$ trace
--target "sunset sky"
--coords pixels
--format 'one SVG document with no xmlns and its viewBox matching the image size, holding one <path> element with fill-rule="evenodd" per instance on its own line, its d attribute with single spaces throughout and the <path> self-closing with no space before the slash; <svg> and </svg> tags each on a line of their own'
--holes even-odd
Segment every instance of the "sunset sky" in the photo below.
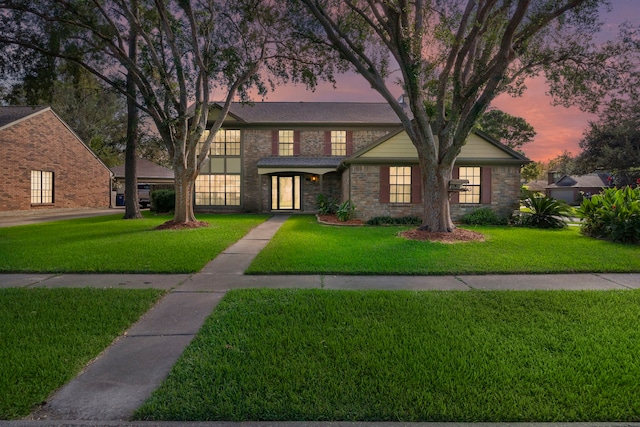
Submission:
<svg viewBox="0 0 640 427">
<path fill-rule="evenodd" d="M 597 120 L 597 116 L 581 112 L 578 108 L 555 107 L 551 105 L 551 98 L 544 94 L 547 90 L 544 78 L 538 78 L 527 83 L 528 89 L 522 97 L 514 98 L 504 95 L 496 99 L 492 105 L 510 114 L 522 117 L 534 127 L 537 133 L 534 141 L 522 147 L 525 153 L 531 160 L 544 161 L 555 157 L 566 149 L 574 155 L 580 152 L 578 144 L 589 121 Z M 300 101 L 375 102 L 384 102 L 383 98 L 369 86 L 363 78 L 354 74 L 338 76 L 337 88 L 333 89 L 330 85 L 320 85 L 315 92 L 306 91 L 304 87 L 289 86 L 281 87 L 268 95 L 265 101 L 287 101 L 296 102 Z M 640 0 L 612 0 L 612 12 L 602 15 L 606 23 L 601 35 L 602 41 L 616 37 L 618 25 L 626 20 L 636 24 L 640 22 Z M 397 96 L 401 95 L 401 89 L 397 88 Z"/>
</svg>

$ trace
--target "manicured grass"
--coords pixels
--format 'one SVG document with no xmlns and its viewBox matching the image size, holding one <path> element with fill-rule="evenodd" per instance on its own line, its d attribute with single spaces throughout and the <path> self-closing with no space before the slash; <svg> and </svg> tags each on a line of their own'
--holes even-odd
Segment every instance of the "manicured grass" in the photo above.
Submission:
<svg viewBox="0 0 640 427">
<path fill-rule="evenodd" d="M 90 360 L 96 356 L 145 312 L 163 293 L 157 290 L 31 289 L 7 288 L 0 291 L 0 419 L 12 419 L 28 415 L 33 408 L 45 400 L 49 394 L 73 378 Z"/>
<path fill-rule="evenodd" d="M 581 421 L 640 421 L 640 291 L 443 292 L 290 290 L 238 290 L 228 293 L 162 385 L 136 414 L 139 419 L 168 420 L 298 420 L 455 421 L 513 422 L 522 421 L 576 422 Z"/>
<path fill-rule="evenodd" d="M 582 236 L 577 226 L 561 230 L 546 230 L 512 227 L 465 227 L 485 234 L 486 241 L 451 244 L 411 241 L 397 236 L 398 232 L 407 228 L 395 227 L 340 227 L 321 225 L 312 216 L 302 216 L 289 219 L 255 260 L 247 272 L 253 274 L 406 274 L 429 275 L 460 274 L 519 273 L 624 272 L 640 272 L 640 246 L 617 244 Z"/>
<path fill-rule="evenodd" d="M 188 230 L 169 230 L 159 231 L 154 228 L 170 219 L 170 216 L 156 216 L 146 213 L 145 219 L 136 220 L 122 220 L 120 215 L 52 222 L 42 224 L 4 228 L 0 228 L 0 272 L 71 272 L 128 273 L 188 273 L 198 271 L 224 249 L 239 239 L 251 229 L 265 220 L 267 216 L 245 215 L 198 215 L 198 219 L 209 222 L 211 227 Z"/>
</svg>

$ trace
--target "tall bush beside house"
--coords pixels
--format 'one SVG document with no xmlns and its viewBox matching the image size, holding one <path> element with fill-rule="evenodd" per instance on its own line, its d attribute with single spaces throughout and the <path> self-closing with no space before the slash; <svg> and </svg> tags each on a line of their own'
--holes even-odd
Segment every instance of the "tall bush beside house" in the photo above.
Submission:
<svg viewBox="0 0 640 427">
<path fill-rule="evenodd" d="M 157 213 L 169 213 L 175 211 L 175 190 L 163 189 L 160 190 L 156 190 L 151 193 L 151 210 Z"/>
<path fill-rule="evenodd" d="M 350 220 L 356 208 L 351 200 L 347 200 L 341 204 L 337 208 L 336 213 L 338 220 L 344 222 Z"/>
<path fill-rule="evenodd" d="M 316 199 L 317 207 L 319 215 L 326 215 L 335 214 L 337 209 L 337 204 L 336 200 L 330 197 L 323 194 L 319 194 Z"/>
<path fill-rule="evenodd" d="M 524 200 L 523 204 L 528 210 L 528 212 L 522 212 L 517 225 L 539 228 L 563 228 L 567 226 L 566 219 L 570 218 L 570 208 L 568 204 L 563 201 L 547 196 L 541 197 L 534 196 Z"/>
<path fill-rule="evenodd" d="M 600 194 L 593 196 L 589 199 L 585 198 L 577 212 L 583 219 L 581 230 L 583 234 L 593 237 L 624 243 L 640 244 L 640 187 L 633 188 L 626 187 L 622 189 L 612 188 L 603 190 Z"/>
</svg>

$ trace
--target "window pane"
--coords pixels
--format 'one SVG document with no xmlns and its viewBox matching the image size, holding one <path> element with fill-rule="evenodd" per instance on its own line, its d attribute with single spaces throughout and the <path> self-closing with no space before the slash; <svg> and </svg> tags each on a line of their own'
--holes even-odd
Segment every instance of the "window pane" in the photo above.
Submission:
<svg viewBox="0 0 640 427">
<path fill-rule="evenodd" d="M 389 177 L 390 187 L 390 203 L 411 203 L 411 167 L 390 167 L 390 173 Z"/>
<path fill-rule="evenodd" d="M 463 191 L 459 193 L 459 203 L 480 204 L 481 184 L 481 167 L 459 167 L 459 178 L 468 180 L 470 182 L 463 187 L 468 191 Z"/>
<path fill-rule="evenodd" d="M 53 172 L 41 171 L 31 171 L 31 203 L 36 204 L 53 203 Z"/>
<path fill-rule="evenodd" d="M 331 156 L 346 156 L 346 131 L 331 131 Z"/>
<path fill-rule="evenodd" d="M 195 197 L 196 205 L 213 206 L 236 206 L 240 205 L 240 187 L 241 179 L 240 175 L 232 175 L 217 174 L 213 175 L 201 175 L 196 178 Z"/>
<path fill-rule="evenodd" d="M 280 156 L 293 156 L 294 152 L 293 148 L 294 146 L 294 130 L 280 130 L 279 133 L 279 146 L 278 144 L 279 152 L 278 150 Z"/>
</svg>

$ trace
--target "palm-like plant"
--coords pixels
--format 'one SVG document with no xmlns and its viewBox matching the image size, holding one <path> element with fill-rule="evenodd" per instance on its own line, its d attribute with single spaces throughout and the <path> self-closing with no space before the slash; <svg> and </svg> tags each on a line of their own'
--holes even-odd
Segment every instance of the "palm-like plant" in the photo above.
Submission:
<svg viewBox="0 0 640 427">
<path fill-rule="evenodd" d="M 567 226 L 566 219 L 570 218 L 570 210 L 569 205 L 565 202 L 551 197 L 546 196 L 542 197 L 529 197 L 522 203 L 531 211 L 523 213 L 521 221 L 522 225 L 539 228 L 563 228 Z"/>
</svg>

